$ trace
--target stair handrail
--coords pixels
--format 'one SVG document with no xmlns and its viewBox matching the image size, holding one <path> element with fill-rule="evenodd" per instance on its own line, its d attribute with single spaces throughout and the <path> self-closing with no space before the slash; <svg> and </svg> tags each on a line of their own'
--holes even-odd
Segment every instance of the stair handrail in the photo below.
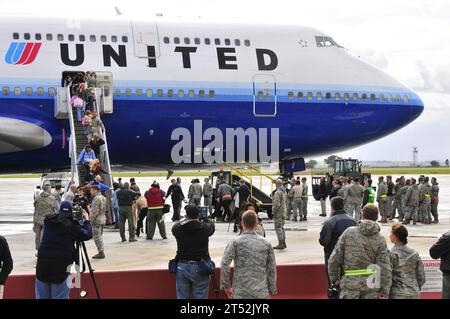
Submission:
<svg viewBox="0 0 450 319">
<path fill-rule="evenodd" d="M 273 192 L 273 188 L 275 184 L 276 180 L 272 177 L 264 173 L 258 168 L 254 166 L 247 162 L 242 161 L 241 163 L 248 167 L 251 170 L 257 173 L 260 177 L 260 189 L 262 192 L 262 184 L 263 178 L 261 177 L 265 177 L 267 178 L 271 181 L 270 185 L 271 185 L 271 193 Z"/>
<path fill-rule="evenodd" d="M 241 177 L 246 177 L 248 180 L 249 178 L 250 188 L 250 195 L 253 199 L 253 182 L 252 177 L 246 174 L 241 170 L 233 166 L 232 165 L 225 162 L 220 163 L 226 166 L 233 172 L 233 171 L 237 173 L 236 175 L 238 175 Z"/>
<path fill-rule="evenodd" d="M 65 89 L 66 93 L 66 104 L 69 122 L 70 128 L 69 156 L 71 157 L 71 182 L 76 184 L 74 185 L 79 185 L 79 178 L 77 162 L 78 156 L 77 151 L 77 147 L 75 129 L 74 119 L 72 111 L 71 96 L 70 92 L 72 84 L 71 82 Z M 60 91 L 57 92 L 60 94 Z"/>
</svg>

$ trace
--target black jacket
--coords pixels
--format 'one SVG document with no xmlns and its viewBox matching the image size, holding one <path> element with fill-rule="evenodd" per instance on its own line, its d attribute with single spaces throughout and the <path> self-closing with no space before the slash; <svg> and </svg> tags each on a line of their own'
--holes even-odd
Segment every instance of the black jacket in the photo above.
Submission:
<svg viewBox="0 0 450 319">
<path fill-rule="evenodd" d="M 234 194 L 235 197 L 236 193 L 240 194 L 239 195 L 239 206 L 241 206 L 247 202 L 249 198 L 250 194 L 250 190 L 248 186 L 244 184 L 242 187 L 240 186 L 237 188 Z"/>
<path fill-rule="evenodd" d="M 437 243 L 434 244 L 430 249 L 430 255 L 433 259 L 437 259 L 440 258 L 441 260 L 441 264 L 440 268 L 442 272 L 446 275 L 450 275 L 450 231 L 441 236 Z"/>
<path fill-rule="evenodd" d="M 185 197 L 182 190 L 181 186 L 177 184 L 178 185 L 171 185 L 168 189 L 166 197 L 169 197 L 171 194 L 172 201 L 180 201 L 184 199 Z"/>
<path fill-rule="evenodd" d="M 0 285 L 5 285 L 5 283 L 7 279 L 13 268 L 13 262 L 7 241 L 4 237 L 0 236 Z"/>
<path fill-rule="evenodd" d="M 118 191 L 117 190 L 116 197 L 117 195 L 118 205 L 121 206 L 132 206 L 133 204 L 134 199 L 137 195 L 137 193 L 135 191 L 122 189 Z"/>
<path fill-rule="evenodd" d="M 172 233 L 177 241 L 177 251 L 176 260 L 194 260 L 199 261 L 202 259 L 210 259 L 209 250 L 209 237 L 213 235 L 215 231 L 215 227 L 214 223 L 210 221 L 206 222 L 207 221 L 190 220 L 186 219 L 176 223 L 172 228 Z"/>
<path fill-rule="evenodd" d="M 326 199 L 328 197 L 329 193 L 327 185 L 324 181 L 323 183 L 320 183 L 319 188 L 319 195 L 320 199 Z"/>
<path fill-rule="evenodd" d="M 324 247 L 325 257 L 329 258 L 338 240 L 341 235 L 348 227 L 355 226 L 356 222 L 350 217 L 347 214 L 344 210 L 340 210 L 333 213 L 331 217 L 325 222 L 322 229 L 320 233 L 320 237 L 319 242 Z"/>
</svg>

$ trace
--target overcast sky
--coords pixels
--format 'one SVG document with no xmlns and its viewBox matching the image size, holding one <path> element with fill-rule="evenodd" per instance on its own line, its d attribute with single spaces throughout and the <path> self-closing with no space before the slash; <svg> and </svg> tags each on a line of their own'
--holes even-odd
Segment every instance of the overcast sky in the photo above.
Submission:
<svg viewBox="0 0 450 319">
<path fill-rule="evenodd" d="M 330 34 L 336 41 L 365 60 L 377 66 L 415 90 L 425 102 L 425 112 L 416 122 L 388 137 L 338 155 L 358 157 L 364 160 L 381 160 L 412 161 L 412 146 L 419 147 L 419 161 L 437 159 L 442 161 L 450 157 L 449 127 L 450 113 L 449 103 L 450 99 L 450 1 L 446 0 L 316 0 L 312 1 L 292 0 L 166 0 L 159 1 L 107 0 L 78 0 L 72 1 L 38 0 L 16 0 L 12 1 L 0 1 L 0 14 L 7 15 L 15 14 L 85 16 L 115 16 L 114 5 L 125 15 L 151 18 L 157 13 L 162 13 L 164 18 L 190 20 L 242 22 L 284 23 L 311 26 Z"/>
</svg>

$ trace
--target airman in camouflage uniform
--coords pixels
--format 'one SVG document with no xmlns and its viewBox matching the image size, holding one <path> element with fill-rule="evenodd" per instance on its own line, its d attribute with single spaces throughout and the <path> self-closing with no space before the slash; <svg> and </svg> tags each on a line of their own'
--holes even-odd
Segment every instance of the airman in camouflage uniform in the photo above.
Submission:
<svg viewBox="0 0 450 319">
<path fill-rule="evenodd" d="M 286 191 L 283 185 L 283 181 L 281 179 L 277 179 L 276 184 L 276 190 L 274 193 L 272 200 L 272 210 L 275 229 L 276 234 L 278 239 L 278 245 L 273 248 L 275 249 L 283 249 L 287 248 L 285 232 L 284 227 L 286 212 L 286 208 L 287 196 Z"/>
<path fill-rule="evenodd" d="M 394 187 L 394 199 L 392 207 L 392 212 L 391 219 L 392 219 L 396 218 L 397 210 L 398 212 L 398 220 L 401 221 L 403 220 L 404 216 L 402 200 L 403 195 L 402 194 L 402 189 L 406 186 L 405 183 L 405 178 L 402 176 L 399 180 Z"/>
<path fill-rule="evenodd" d="M 385 177 L 381 176 L 379 178 L 379 182 L 377 192 L 377 197 L 376 199 L 378 203 L 378 206 L 379 212 L 382 218 L 380 223 L 386 223 L 387 221 L 388 213 L 387 209 L 388 209 L 387 205 L 388 195 L 387 197 L 388 191 L 388 187 L 386 183 L 384 182 L 384 178 Z"/>
<path fill-rule="evenodd" d="M 102 236 L 103 232 L 103 228 L 106 222 L 106 199 L 100 192 L 98 186 L 93 186 L 91 189 L 91 194 L 93 198 L 91 206 L 91 210 L 90 221 L 92 226 L 93 234 L 93 238 L 96 246 L 98 250 L 98 254 L 93 256 L 92 258 L 99 259 L 105 258 L 103 240 Z"/>
<path fill-rule="evenodd" d="M 204 201 L 204 206 L 207 207 L 208 207 L 209 213 L 210 216 L 212 214 L 213 204 L 212 206 L 213 191 L 213 187 L 211 183 L 209 182 L 209 178 L 205 178 L 204 181 L 202 193 Z"/>
<path fill-rule="evenodd" d="M 35 199 L 34 204 L 33 229 L 35 233 L 35 246 L 36 250 L 38 250 L 41 242 L 43 233 L 44 221 L 45 217 L 51 215 L 55 212 L 56 206 L 56 201 L 55 197 L 51 193 L 51 186 L 48 184 L 43 186 L 43 192 Z"/>
<path fill-rule="evenodd" d="M 430 224 L 430 221 L 431 222 L 429 217 L 431 205 L 431 187 L 429 183 L 429 178 L 425 177 L 420 185 L 418 186 L 419 190 L 419 218 L 423 224 Z"/>
<path fill-rule="evenodd" d="M 356 178 L 355 178 L 352 185 L 348 188 L 347 193 L 347 208 L 346 213 L 356 221 L 360 221 L 361 209 L 363 201 L 364 187 L 360 184 L 358 179 Z M 353 218 L 353 214 L 354 212 L 354 216 Z"/>
<path fill-rule="evenodd" d="M 366 205 L 363 210 L 363 220 L 356 226 L 347 228 L 340 237 L 333 251 L 329 260 L 328 267 L 330 282 L 337 284 L 341 288 L 340 299 L 375 299 L 381 296 L 388 297 L 391 285 L 392 271 L 389 254 L 387 247 L 385 238 L 380 235 L 380 228 L 376 221 L 378 218 L 378 211 L 376 206 L 372 205 Z M 380 270 L 375 272 L 367 267 L 377 265 Z M 376 279 L 374 284 L 369 279 Z"/>
<path fill-rule="evenodd" d="M 436 178 L 433 177 L 431 181 L 432 182 L 431 191 L 431 205 L 430 210 L 433 217 L 433 223 L 438 223 L 439 221 L 438 213 L 439 195 L 439 185 Z"/>
<path fill-rule="evenodd" d="M 302 197 L 303 202 L 302 211 L 302 216 L 300 219 L 300 221 L 307 221 L 308 207 L 308 189 L 307 180 L 304 176 L 302 179 L 302 186 L 303 190 Z"/>
<path fill-rule="evenodd" d="M 408 187 L 406 192 L 404 201 L 405 207 L 404 209 L 405 213 L 405 220 L 402 224 L 409 224 L 412 218 L 414 226 L 417 222 L 417 217 L 419 205 L 419 190 L 415 179 L 411 179 L 411 186 Z"/>
<path fill-rule="evenodd" d="M 405 203 L 406 193 L 408 189 L 411 185 L 411 180 L 409 179 L 407 179 L 404 186 L 400 189 L 402 205 L 403 218 L 401 219 L 399 219 L 399 221 L 403 221 L 406 213 L 406 207 Z"/>
<path fill-rule="evenodd" d="M 425 282 L 425 277 L 424 266 L 418 253 L 406 245 L 398 242 L 390 251 L 390 258 L 393 270 L 392 279 L 392 284 L 389 299 L 418 299 L 420 294 L 421 289 Z"/>
<path fill-rule="evenodd" d="M 220 283 L 221 289 L 230 290 L 231 286 L 230 279 L 230 264 L 234 259 L 234 273 L 233 288 L 231 297 L 234 299 L 265 299 L 277 293 L 276 280 L 276 264 L 274 251 L 269 242 L 256 234 L 255 227 L 257 223 L 256 213 L 253 212 L 253 227 L 247 227 L 243 221 L 244 232 L 238 237 L 229 243 L 226 248 L 221 264 Z M 245 215 L 247 212 L 242 216 L 245 221 Z"/>
</svg>

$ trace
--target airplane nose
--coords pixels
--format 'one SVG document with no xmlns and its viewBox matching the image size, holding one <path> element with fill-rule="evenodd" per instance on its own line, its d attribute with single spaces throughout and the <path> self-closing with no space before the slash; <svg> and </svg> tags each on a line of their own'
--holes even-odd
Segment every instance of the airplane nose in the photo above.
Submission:
<svg viewBox="0 0 450 319">
<path fill-rule="evenodd" d="M 418 118 L 423 112 L 424 110 L 424 104 L 423 100 L 415 93 L 413 91 L 411 95 L 412 97 L 410 103 L 411 103 L 410 110 L 411 113 L 409 122 L 411 122 Z"/>
</svg>

